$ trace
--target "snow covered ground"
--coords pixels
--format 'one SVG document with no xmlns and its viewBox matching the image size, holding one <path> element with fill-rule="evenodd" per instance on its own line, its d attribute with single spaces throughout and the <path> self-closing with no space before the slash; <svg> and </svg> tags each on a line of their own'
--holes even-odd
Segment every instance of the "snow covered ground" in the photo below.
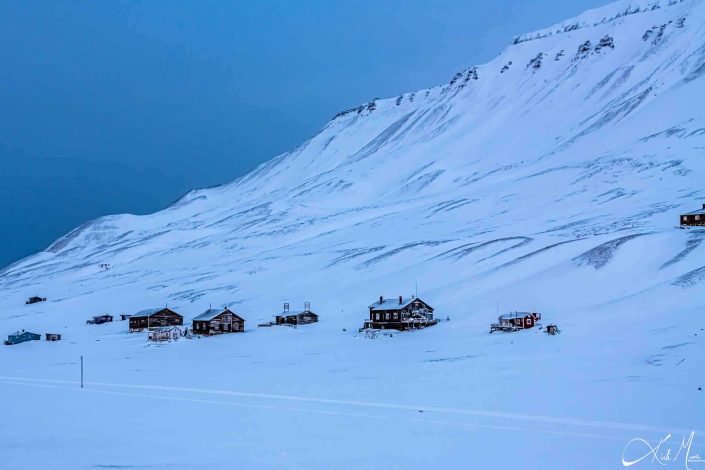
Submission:
<svg viewBox="0 0 705 470">
<path fill-rule="evenodd" d="M 373 102 L 337 116 L 311 140 L 228 185 L 191 192 L 165 210 L 149 216 L 113 215 L 85 224 L 41 252 L 0 271 L 0 326 L 5 335 L 20 329 L 63 334 L 60 343 L 34 342 L 0 348 L 0 459 L 2 468 L 537 468 L 621 468 L 626 445 L 637 437 L 655 444 L 670 432 L 675 455 L 682 437 L 695 433 L 691 452 L 705 456 L 704 336 L 705 230 L 677 228 L 678 216 L 705 204 L 705 88 L 705 3 L 693 0 L 614 3 L 542 31 L 520 36 L 492 62 L 462 71 L 446 85 Z M 145 333 L 128 334 L 126 322 L 85 325 L 92 315 L 129 313 L 166 304 L 190 320 L 210 306 L 228 305 L 247 320 L 247 333 L 148 345 Z M 426 330 L 368 339 L 358 332 L 374 299 L 414 293 L 418 284 L 418 295 L 435 307 L 440 324 Z M 510 334 L 487 334 L 498 309 L 541 311 L 544 325 L 557 322 L 563 333 L 550 337 L 538 329 Z M 309 300 L 322 322 L 299 328 L 255 328 L 281 310 L 284 300 L 297 307 Z M 86 388 L 78 387 L 80 356 L 85 358 Z M 638 442 L 627 448 L 627 459 L 645 451 Z M 34 294 L 50 299 L 27 307 L 23 301 Z M 633 468 L 661 467 L 647 458 Z"/>
</svg>

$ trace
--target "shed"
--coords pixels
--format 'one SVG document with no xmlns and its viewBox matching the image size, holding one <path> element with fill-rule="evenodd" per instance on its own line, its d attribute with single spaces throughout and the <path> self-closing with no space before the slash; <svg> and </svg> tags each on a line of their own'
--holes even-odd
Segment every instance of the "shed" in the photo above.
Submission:
<svg viewBox="0 0 705 470">
<path fill-rule="evenodd" d="M 192 320 L 192 329 L 195 334 L 204 335 L 212 335 L 228 333 L 244 332 L 245 326 L 245 320 L 241 317 L 227 308 L 221 309 L 214 309 L 210 308 Z"/>
<path fill-rule="evenodd" d="M 129 319 L 132 315 L 133 314 L 120 314 L 120 321 L 124 321 Z"/>
<path fill-rule="evenodd" d="M 39 340 L 41 339 L 41 335 L 29 332 L 23 330 L 20 332 L 16 332 L 12 334 L 8 335 L 8 339 L 5 341 L 5 345 L 11 345 L 18 344 L 30 341 Z"/>
<path fill-rule="evenodd" d="M 167 326 L 165 327 L 156 327 L 149 330 L 148 335 L 148 340 L 154 342 L 175 341 L 182 337 L 183 333 L 181 329 L 175 326 Z"/>
<path fill-rule="evenodd" d="M 366 320 L 363 328 L 404 330 L 422 328 L 434 325 L 438 322 L 434 317 L 434 309 L 427 303 L 421 299 L 415 296 L 407 297 L 399 296 L 395 298 L 387 299 L 382 296 L 380 296 L 378 301 L 369 306 L 369 319 Z"/>
<path fill-rule="evenodd" d="M 91 319 L 87 320 L 86 324 L 101 324 L 114 321 L 113 320 L 113 316 L 108 314 L 104 314 L 104 315 L 95 316 Z"/>
<path fill-rule="evenodd" d="M 681 226 L 705 226 L 705 205 L 704 203 L 702 209 L 687 213 L 680 216 L 680 220 Z"/>
<path fill-rule="evenodd" d="M 284 303 L 283 311 L 281 314 L 275 315 L 275 320 L 276 324 L 297 325 L 308 324 L 318 322 L 319 316 L 310 309 L 310 302 L 305 302 L 303 310 L 290 310 L 289 303 Z"/>
<path fill-rule="evenodd" d="M 133 315 L 129 319 L 129 332 L 140 331 L 146 328 L 149 329 L 167 326 L 179 326 L 183 325 L 183 316 L 168 308 L 164 307 L 165 308 L 154 308 L 143 310 Z"/>
<path fill-rule="evenodd" d="M 36 296 L 31 296 L 26 302 L 27 305 L 46 301 L 48 299 L 40 297 Z"/>
<path fill-rule="evenodd" d="M 61 334 L 51 333 L 46 333 L 45 336 L 45 340 L 48 341 L 60 341 L 61 339 Z"/>
</svg>

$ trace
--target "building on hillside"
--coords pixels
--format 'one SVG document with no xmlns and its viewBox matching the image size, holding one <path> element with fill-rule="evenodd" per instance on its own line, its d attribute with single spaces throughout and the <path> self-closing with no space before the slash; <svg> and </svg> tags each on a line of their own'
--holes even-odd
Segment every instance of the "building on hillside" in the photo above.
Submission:
<svg viewBox="0 0 705 470">
<path fill-rule="evenodd" d="M 214 335 L 227 333 L 244 332 L 245 328 L 245 320 L 227 308 L 221 309 L 214 309 L 210 308 L 193 319 L 192 324 L 192 329 L 194 334 L 203 335 Z"/>
<path fill-rule="evenodd" d="M 680 216 L 680 222 L 681 226 L 705 226 L 705 205 L 704 203 L 702 209 L 687 213 Z"/>
<path fill-rule="evenodd" d="M 363 329 L 369 328 L 374 329 L 394 329 L 402 331 L 405 330 L 423 328 L 434 325 L 438 322 L 434 317 L 434 310 L 431 306 L 421 299 L 415 296 L 404 298 L 402 295 L 397 298 L 386 299 L 381 295 L 378 301 L 369 306 L 369 318 L 365 322 Z"/>
<path fill-rule="evenodd" d="M 516 311 L 501 315 L 498 318 L 498 322 L 491 324 L 490 333 L 497 331 L 516 331 L 526 329 L 533 328 L 541 318 L 540 313 L 528 312 L 522 312 Z"/>
<path fill-rule="evenodd" d="M 151 329 L 159 327 L 172 326 L 183 326 L 183 316 L 175 312 L 168 308 L 164 307 L 165 308 L 154 308 L 143 310 L 133 315 L 129 319 L 129 332 L 141 331 L 144 329 Z"/>
<path fill-rule="evenodd" d="M 29 332 L 23 330 L 12 334 L 8 335 L 8 339 L 3 343 L 6 345 L 13 345 L 36 340 L 41 340 L 41 335 Z"/>
<path fill-rule="evenodd" d="M 120 321 L 125 321 L 129 319 L 132 315 L 133 314 L 120 314 Z"/>
<path fill-rule="evenodd" d="M 45 340 L 53 342 L 54 341 L 60 341 L 61 339 L 61 334 L 50 333 L 46 333 L 45 336 Z"/>
<path fill-rule="evenodd" d="M 25 302 L 27 306 L 28 305 L 45 301 L 48 299 L 36 296 L 32 296 Z"/>
<path fill-rule="evenodd" d="M 86 321 L 86 324 L 102 324 L 110 322 L 113 322 L 113 316 L 106 314 L 98 316 L 94 316 L 93 318 Z"/>
<path fill-rule="evenodd" d="M 148 341 L 157 342 L 167 342 L 176 341 L 183 336 L 183 332 L 179 327 L 175 326 L 164 326 L 160 327 L 156 327 L 152 328 L 148 331 Z"/>
<path fill-rule="evenodd" d="M 318 322 L 319 318 L 317 314 L 312 311 L 310 307 L 310 302 L 305 302 L 303 310 L 290 310 L 290 306 L 289 303 L 284 303 L 283 311 L 281 314 L 275 315 L 275 321 L 277 325 L 293 325 L 293 326 L 313 323 Z"/>
</svg>

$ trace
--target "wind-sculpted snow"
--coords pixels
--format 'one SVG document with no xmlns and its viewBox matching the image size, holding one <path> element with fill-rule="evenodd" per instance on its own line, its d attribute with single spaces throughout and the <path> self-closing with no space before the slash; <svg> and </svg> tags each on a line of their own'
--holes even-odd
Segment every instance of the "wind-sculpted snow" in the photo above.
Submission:
<svg viewBox="0 0 705 470">
<path fill-rule="evenodd" d="M 675 285 L 684 288 L 690 288 L 695 286 L 700 283 L 705 282 L 705 266 L 699 268 L 684 274 L 678 277 L 673 283 Z"/>
<path fill-rule="evenodd" d="M 420 405 L 385 415 L 381 407 L 368 411 L 275 409 L 265 422 L 259 420 L 269 404 L 245 402 L 218 408 L 203 398 L 181 397 L 177 411 L 170 400 L 106 394 L 102 400 L 50 398 L 20 380 L 0 380 L 3 402 L 23 405 L 18 395 L 27 391 L 27 407 L 10 407 L 2 418 L 13 424 L 0 440 L 11 443 L 10 468 L 40 468 L 55 447 L 35 454 L 34 436 L 42 442 L 53 425 L 60 441 L 87 462 L 74 468 L 95 468 L 111 458 L 117 466 L 165 466 L 177 439 L 190 468 L 231 468 L 235 454 L 242 469 L 268 467 L 258 455 L 273 459 L 270 468 L 374 468 L 392 460 L 401 468 L 457 468 L 460 461 L 479 468 L 524 468 L 531 465 L 518 455 L 543 455 L 536 468 L 611 468 L 619 463 L 619 451 L 603 435 L 626 429 L 625 444 L 641 426 L 621 427 L 613 423 L 646 421 L 659 431 L 697 427 L 703 421 L 699 378 L 704 334 L 692 327 L 705 304 L 705 230 L 679 230 L 679 215 L 705 204 L 705 109 L 701 102 L 705 87 L 705 1 L 620 1 L 535 33 L 521 36 L 492 62 L 449 73 L 444 85 L 365 103 L 338 114 L 309 140 L 228 184 L 191 191 L 156 214 L 106 216 L 80 226 L 47 248 L 0 271 L 0 334 L 18 330 L 63 333 L 61 343 L 38 342 L 2 348 L 1 376 L 75 378 L 75 367 L 64 366 L 84 354 L 92 362 L 89 373 L 130 384 L 169 382 L 193 388 L 236 389 L 288 396 L 345 397 L 345 404 L 379 401 Z M 186 323 L 209 307 L 231 306 L 247 320 L 246 334 L 146 346 L 143 334 L 127 334 L 127 324 L 85 325 L 91 315 L 128 313 L 163 304 L 183 314 Z M 380 335 L 373 341 L 357 333 L 375 298 L 416 293 L 435 307 L 440 324 L 420 332 Z M 557 322 L 563 333 L 551 338 L 541 330 L 489 336 L 488 325 L 507 309 L 541 311 L 545 324 Z M 322 322 L 302 328 L 255 328 L 280 312 L 284 301 L 299 309 L 309 300 Z M 476 432 L 477 423 L 428 414 L 433 404 L 456 409 L 506 409 L 513 418 L 488 416 L 488 435 Z M 77 430 L 66 440 L 61 426 L 78 414 L 100 418 L 101 433 Z M 567 433 L 582 437 L 569 442 L 542 439 L 558 416 L 569 416 Z M 211 446 L 233 429 L 244 430 L 233 452 L 222 453 Z M 513 428 L 511 420 L 524 415 L 548 416 L 509 437 L 498 429 Z M 586 416 L 606 423 L 589 445 L 583 439 Z M 412 453 L 388 449 L 409 449 L 409 436 L 425 436 L 423 448 Z M 458 453 L 477 440 L 488 456 Z M 146 432 L 124 432 L 125 416 Z M 34 294 L 49 299 L 33 306 L 23 302 Z M 206 419 L 209 425 L 194 434 L 192 424 Z M 143 434 L 159 446 L 145 452 Z M 144 421 L 143 416 L 173 416 L 177 419 Z M 527 446 L 514 457 L 504 446 Z M 528 390 L 531 400 L 517 400 L 517 390 Z M 391 439 L 389 446 L 378 446 L 380 434 Z M 95 438 L 116 429 L 112 441 Z M 58 400 L 69 408 L 46 408 Z M 355 430 L 338 440 L 340 429 Z M 420 420 L 411 433 L 408 420 Z M 304 412 L 307 419 L 287 419 Z M 327 419 L 309 417 L 322 411 Z"/>
<path fill-rule="evenodd" d="M 591 266 L 598 270 L 604 268 L 613 258 L 622 245 L 636 238 L 645 235 L 643 234 L 634 234 L 615 239 L 600 245 L 573 259 L 579 266 Z"/>
</svg>

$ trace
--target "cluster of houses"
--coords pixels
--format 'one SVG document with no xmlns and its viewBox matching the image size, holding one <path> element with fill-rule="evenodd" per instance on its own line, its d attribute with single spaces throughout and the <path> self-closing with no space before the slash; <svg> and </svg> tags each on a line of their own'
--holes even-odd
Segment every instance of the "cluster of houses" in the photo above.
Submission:
<svg viewBox="0 0 705 470">
<path fill-rule="evenodd" d="M 184 336 L 207 336 L 245 332 L 245 319 L 226 307 L 219 309 L 210 308 L 191 320 L 191 330 L 184 326 L 184 316 L 167 307 L 160 307 L 143 310 L 134 314 L 122 314 L 119 319 L 128 322 L 130 332 L 148 331 L 148 341 L 160 342 L 177 340 Z M 365 320 L 360 332 L 367 330 L 392 330 L 403 331 L 420 329 L 435 325 L 438 321 L 434 316 L 434 308 L 417 296 L 387 298 L 380 296 L 378 300 L 369 306 L 369 317 Z M 320 317 L 311 310 L 311 303 L 306 301 L 302 310 L 292 310 L 289 303 L 284 303 L 282 312 L 274 316 L 274 320 L 257 326 L 262 327 L 282 325 L 295 327 L 318 322 Z M 526 312 L 514 312 L 499 316 L 498 322 L 491 325 L 490 332 L 499 331 L 509 332 L 533 328 L 541 318 L 540 313 Z M 40 335 L 22 330 L 9 336 L 5 344 L 9 345 L 41 339 Z M 92 317 L 86 323 L 92 325 L 97 325 L 113 322 L 113 315 L 105 314 Z M 61 334 L 46 333 L 46 341 L 61 341 Z M 558 333 L 556 325 L 549 325 L 546 331 L 550 334 Z"/>
</svg>

